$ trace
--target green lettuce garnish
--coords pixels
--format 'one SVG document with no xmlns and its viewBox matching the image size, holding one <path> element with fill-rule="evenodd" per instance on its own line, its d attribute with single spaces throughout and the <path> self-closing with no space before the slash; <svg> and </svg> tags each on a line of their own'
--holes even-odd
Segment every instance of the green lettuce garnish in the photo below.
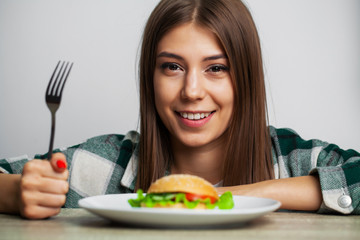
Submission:
<svg viewBox="0 0 360 240">
<path fill-rule="evenodd" d="M 147 207 L 151 208 L 158 204 L 163 205 L 161 206 L 173 205 L 177 203 L 183 203 L 187 208 L 192 209 L 196 207 L 200 203 L 204 203 L 208 209 L 212 209 L 216 208 L 223 209 L 232 209 L 234 206 L 233 198 L 232 197 L 232 193 L 228 191 L 224 193 L 220 196 L 218 201 L 212 204 L 209 198 L 205 199 L 199 199 L 195 201 L 188 201 L 186 198 L 185 193 L 161 193 L 159 194 L 151 193 L 144 195 L 142 190 L 140 188 L 137 192 L 137 198 L 128 200 L 129 204 L 133 207 L 141 207 L 142 204 Z"/>
</svg>

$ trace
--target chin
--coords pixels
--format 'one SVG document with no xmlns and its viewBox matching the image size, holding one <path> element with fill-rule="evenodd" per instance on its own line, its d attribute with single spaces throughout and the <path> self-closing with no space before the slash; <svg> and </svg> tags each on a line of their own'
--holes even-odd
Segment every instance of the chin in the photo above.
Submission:
<svg viewBox="0 0 360 240">
<path fill-rule="evenodd" d="M 177 142 L 187 147 L 193 148 L 197 148 L 206 146 L 215 142 L 217 142 L 216 139 L 207 137 L 208 136 L 188 136 L 181 138 L 177 138 Z"/>
</svg>

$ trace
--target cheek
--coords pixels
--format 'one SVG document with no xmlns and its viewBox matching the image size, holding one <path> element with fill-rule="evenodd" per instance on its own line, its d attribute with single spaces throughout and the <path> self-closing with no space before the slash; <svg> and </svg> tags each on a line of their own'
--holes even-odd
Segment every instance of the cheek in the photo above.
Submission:
<svg viewBox="0 0 360 240">
<path fill-rule="evenodd" d="M 228 111 L 232 113 L 233 112 L 234 100 L 234 93 L 232 85 L 229 80 L 229 82 L 216 87 L 213 95 L 216 100 L 215 100 L 221 107 L 224 111 Z"/>
<path fill-rule="evenodd" d="M 171 92 L 165 81 L 160 80 L 162 79 L 156 78 L 157 76 L 155 73 L 154 78 L 154 90 L 155 102 L 156 108 L 160 116 L 162 117 L 164 116 L 162 116 L 165 111 L 166 108 L 170 105 L 171 101 Z"/>
<path fill-rule="evenodd" d="M 228 94 L 228 95 L 224 100 L 223 104 L 223 108 L 224 108 L 228 124 L 229 124 L 230 120 L 233 115 L 234 105 L 234 101 L 233 94 Z"/>
<path fill-rule="evenodd" d="M 155 105 L 156 109 L 158 113 L 160 113 L 162 108 L 163 102 L 164 102 L 162 94 L 161 87 L 154 82 L 154 89 Z"/>
<path fill-rule="evenodd" d="M 234 113 L 234 92 L 231 84 L 225 84 L 225 85 L 218 89 L 217 98 L 216 100 L 218 105 L 219 105 L 221 110 L 220 112 L 221 116 L 220 118 L 223 123 L 225 128 L 229 127 L 229 125 Z"/>
</svg>

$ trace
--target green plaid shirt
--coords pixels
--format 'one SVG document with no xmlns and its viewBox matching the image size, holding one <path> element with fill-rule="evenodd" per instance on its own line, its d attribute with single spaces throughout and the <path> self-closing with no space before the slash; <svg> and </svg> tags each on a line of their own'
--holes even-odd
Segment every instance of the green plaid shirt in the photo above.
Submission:
<svg viewBox="0 0 360 240">
<path fill-rule="evenodd" d="M 288 129 L 277 129 L 270 126 L 269 129 L 271 136 L 275 178 L 286 178 L 314 174 L 318 174 L 322 189 L 323 203 L 318 212 L 327 213 L 360 214 L 360 154 L 353 150 L 342 150 L 338 146 L 317 140 L 304 141 L 295 131 Z M 58 150 L 66 155 L 70 172 L 69 181 L 70 189 L 67 196 L 65 207 L 78 207 L 78 200 L 85 197 L 105 194 L 134 193 L 138 161 L 137 148 L 140 134 L 132 130 L 125 135 L 104 135 L 92 138 L 78 145 Z M 29 160 L 27 156 L 23 156 L 15 158 L 0 159 L 0 172 L 20 174 L 25 163 Z M 46 155 L 36 155 L 35 158 L 46 158 Z"/>
</svg>

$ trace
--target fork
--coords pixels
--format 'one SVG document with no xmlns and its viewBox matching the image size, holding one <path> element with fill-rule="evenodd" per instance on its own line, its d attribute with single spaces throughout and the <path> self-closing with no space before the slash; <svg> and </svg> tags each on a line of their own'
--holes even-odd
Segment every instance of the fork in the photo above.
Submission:
<svg viewBox="0 0 360 240">
<path fill-rule="evenodd" d="M 58 109 L 60 105 L 63 90 L 67 79 L 74 63 L 64 62 L 59 61 L 52 75 L 47 87 L 46 91 L 45 100 L 46 98 L 46 103 L 51 113 L 51 132 L 49 149 L 48 154 L 48 160 L 50 160 L 52 155 L 53 149 L 54 138 L 55 130 L 55 114 Z M 58 69 L 61 64 L 60 70 Z"/>
</svg>

